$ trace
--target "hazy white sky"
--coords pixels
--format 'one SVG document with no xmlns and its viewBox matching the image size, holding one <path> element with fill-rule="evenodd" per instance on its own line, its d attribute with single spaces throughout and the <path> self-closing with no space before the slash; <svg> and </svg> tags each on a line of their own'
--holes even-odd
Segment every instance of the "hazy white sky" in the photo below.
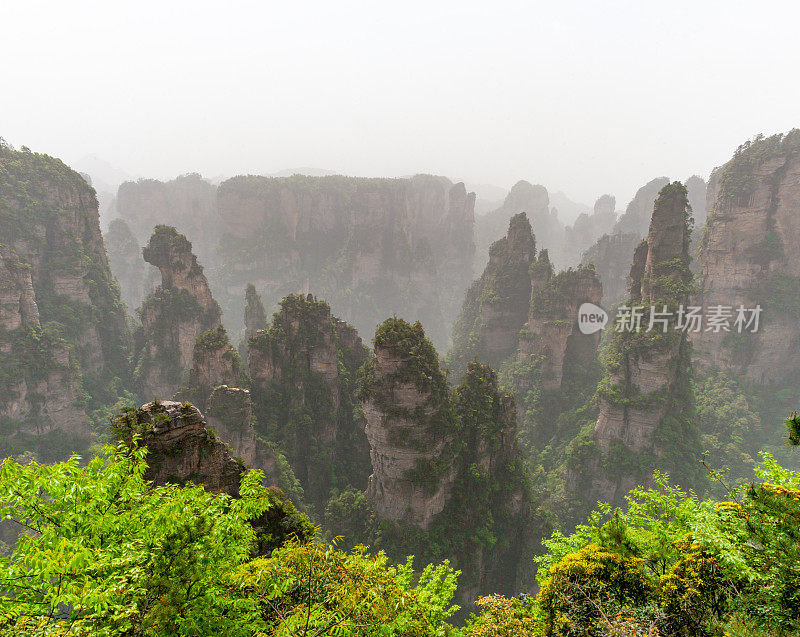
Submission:
<svg viewBox="0 0 800 637">
<path fill-rule="evenodd" d="M 589 202 L 605 191 L 615 195 L 622 208 L 638 186 L 659 174 L 681 179 L 724 162 L 739 143 L 759 132 L 780 132 L 800 125 L 800 1 L 605 1 L 379 2 L 295 1 L 228 2 L 0 0 L 0 137 L 72 161 L 93 153 L 135 176 L 171 177 L 194 170 L 208 176 L 271 172 L 294 166 L 315 166 L 367 177 L 425 172 L 508 187 L 521 177 Z"/>
</svg>

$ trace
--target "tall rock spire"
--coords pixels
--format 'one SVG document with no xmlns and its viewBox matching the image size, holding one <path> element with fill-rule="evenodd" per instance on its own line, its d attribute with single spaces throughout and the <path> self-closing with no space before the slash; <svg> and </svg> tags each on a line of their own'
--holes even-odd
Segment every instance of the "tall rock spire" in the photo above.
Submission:
<svg viewBox="0 0 800 637">
<path fill-rule="evenodd" d="M 536 242 L 531 230 L 531 225 L 525 213 L 520 213 L 511 218 L 506 236 L 492 244 L 490 251 L 490 260 L 482 275 L 469 289 L 459 317 L 454 327 L 453 349 L 448 355 L 447 363 L 455 379 L 459 379 L 465 371 L 468 362 L 475 358 L 482 362 L 489 362 L 495 369 L 517 349 L 519 331 L 527 320 L 531 296 L 532 284 L 531 266 L 535 263 L 536 251 Z M 539 278 L 547 275 L 540 273 Z"/>
<path fill-rule="evenodd" d="M 692 278 L 689 268 L 689 236 L 691 225 L 686 188 L 677 181 L 662 188 L 655 203 L 647 239 L 637 248 L 631 270 L 627 308 L 644 307 L 640 327 L 634 324 L 620 325 L 614 333 L 606 360 L 606 373 L 599 386 L 600 412 L 595 428 L 597 446 L 608 462 L 603 463 L 607 470 L 594 466 L 593 485 L 584 485 L 600 499 L 616 501 L 637 483 L 645 482 L 653 468 L 671 470 L 675 480 L 691 486 L 697 470 L 694 460 L 696 436 L 688 417 L 693 403 L 689 387 L 690 349 L 686 332 L 677 325 L 679 306 L 687 304 Z"/>
<path fill-rule="evenodd" d="M 192 252 L 192 244 L 174 228 L 166 226 L 156 226 L 148 244 L 143 251 L 144 260 L 160 269 L 162 284 L 147 297 L 140 311 L 142 324 L 136 335 L 136 364 L 135 379 L 144 398 L 166 399 L 174 394 L 192 366 L 196 340 L 202 333 L 219 326 L 221 311 L 213 297 L 202 268 Z"/>
</svg>

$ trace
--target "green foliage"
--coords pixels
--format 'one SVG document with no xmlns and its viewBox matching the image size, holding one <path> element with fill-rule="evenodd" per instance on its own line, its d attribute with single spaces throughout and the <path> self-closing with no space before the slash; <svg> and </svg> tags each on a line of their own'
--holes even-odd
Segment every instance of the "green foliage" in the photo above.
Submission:
<svg viewBox="0 0 800 637">
<path fill-rule="evenodd" d="M 384 554 L 370 555 L 362 547 L 348 553 L 302 536 L 273 547 L 264 557 L 251 558 L 257 536 L 251 524 L 276 508 L 275 494 L 261 486 L 259 472 L 248 473 L 242 480 L 240 499 L 206 493 L 202 487 L 169 485 L 153 488 L 144 481 L 144 449 L 110 448 L 81 468 L 76 457 L 57 465 L 19 464 L 8 458 L 0 464 L 0 520 L 13 520 L 24 529 L 11 553 L 0 553 L 0 635 L 167 635 L 248 637 L 254 635 L 311 637 L 324 634 L 353 636 L 444 637 L 450 630 L 445 622 L 458 608 L 451 605 L 457 574 L 446 563 L 414 571 L 411 557 L 399 566 L 391 566 Z"/>
<path fill-rule="evenodd" d="M 447 630 L 444 621 L 458 609 L 449 603 L 456 588 L 456 574 L 445 563 L 437 567 L 429 565 L 418 575 L 414 573 L 412 559 L 399 566 L 390 566 L 384 553 L 373 556 L 366 554 L 363 546 L 350 553 L 344 553 L 333 547 L 315 543 L 290 543 L 278 549 L 268 558 L 254 560 L 239 567 L 232 577 L 233 583 L 244 598 L 242 606 L 249 619 L 248 625 L 254 634 L 285 636 L 347 635 L 353 637 L 365 637 L 373 635 L 420 637 L 444 636 Z"/>
<path fill-rule="evenodd" d="M 225 575 L 248 558 L 255 536 L 248 521 L 262 513 L 267 505 L 257 472 L 243 478 L 240 499 L 205 493 L 202 487 L 165 486 L 152 489 L 144 480 L 144 449 L 134 450 L 107 448 L 104 454 L 80 468 L 77 457 L 56 465 L 19 464 L 8 458 L 0 464 L 0 520 L 14 520 L 25 529 L 11 555 L 0 557 L 0 626 L 71 626 L 75 634 L 90 635 L 145 634 L 193 634 L 208 607 L 226 595 Z"/>
<path fill-rule="evenodd" d="M 609 618 L 629 607 L 644 606 L 651 594 L 651 585 L 643 574 L 636 559 L 624 557 L 606 550 L 595 544 L 588 544 L 576 552 L 567 554 L 549 570 L 548 577 L 542 584 L 537 600 L 545 614 L 545 635 L 571 637 L 575 635 L 591 637 L 604 635 L 610 626 Z"/>
<path fill-rule="evenodd" d="M 363 492 L 352 488 L 348 488 L 338 495 L 331 497 L 327 502 L 324 518 L 324 527 L 331 538 L 340 538 L 338 545 L 348 549 L 360 544 L 371 546 L 379 546 L 381 542 L 379 520 Z"/>
<path fill-rule="evenodd" d="M 428 436 L 438 437 L 453 427 L 455 421 L 450 400 L 449 387 L 445 373 L 441 369 L 436 349 L 426 336 L 422 325 L 418 322 L 411 324 L 402 319 L 396 317 L 385 320 L 378 328 L 374 340 L 376 352 L 384 352 L 398 363 L 394 369 L 379 379 L 375 373 L 375 358 L 367 361 L 360 379 L 359 396 L 364 400 L 372 399 L 388 414 L 414 419 L 419 422 L 426 421 L 420 432 L 414 431 L 414 437 L 420 440 Z M 393 403 L 391 399 L 393 391 L 400 384 L 410 384 L 425 395 L 425 403 L 414 413 Z"/>
<path fill-rule="evenodd" d="M 377 329 L 374 341 L 375 348 L 389 351 L 403 361 L 402 372 L 392 379 L 396 381 L 410 382 L 416 385 L 419 389 L 433 393 L 441 393 L 447 390 L 447 380 L 439 365 L 439 359 L 433 344 L 426 337 L 422 325 L 418 322 L 411 324 L 395 317 L 386 320 Z M 368 393 L 370 388 L 364 388 Z"/>
<path fill-rule="evenodd" d="M 543 289 L 532 295 L 530 306 L 530 317 L 551 320 L 569 320 L 571 324 L 574 320 L 573 307 L 576 291 L 581 290 L 583 284 L 597 278 L 593 265 L 585 266 L 581 265 L 574 269 L 569 268 L 560 272 L 554 276 L 550 277 Z"/>
<path fill-rule="evenodd" d="M 603 503 L 569 537 L 557 532 L 543 543 L 549 552 L 537 559 L 542 586 L 537 605 L 547 616 L 549 634 L 611 634 L 612 618 L 626 615 L 638 618 L 639 625 L 662 636 L 793 635 L 800 629 L 800 551 L 797 540 L 800 523 L 800 474 L 780 467 L 769 454 L 763 454 L 764 464 L 756 470 L 759 479 L 730 493 L 731 502 L 700 501 L 696 496 L 669 485 L 665 476 L 655 475 L 656 489 L 635 488 L 627 498 L 627 509 L 614 509 Z M 636 599 L 622 599 L 601 567 L 604 560 L 644 581 L 643 595 Z M 792 438 L 800 421 L 794 412 L 786 422 Z M 593 616 L 595 623 L 572 631 Z M 574 564 L 579 564 L 579 577 L 574 577 Z M 593 562 L 594 575 L 586 577 Z M 570 577 L 558 579 L 565 570 Z M 590 558 L 597 552 L 603 559 Z"/>
<path fill-rule="evenodd" d="M 777 312 L 791 316 L 796 316 L 800 311 L 800 277 L 794 276 L 785 272 L 773 271 L 758 280 L 749 293 L 754 303 L 760 304 L 765 311 L 765 316 L 769 316 L 769 311 Z"/>
</svg>

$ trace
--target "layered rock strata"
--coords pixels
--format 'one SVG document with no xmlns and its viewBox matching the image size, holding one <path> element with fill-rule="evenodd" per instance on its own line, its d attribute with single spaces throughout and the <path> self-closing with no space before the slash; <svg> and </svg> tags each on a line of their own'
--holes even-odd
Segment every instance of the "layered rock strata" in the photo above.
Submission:
<svg viewBox="0 0 800 637">
<path fill-rule="evenodd" d="M 116 207 L 118 216 L 129 226 L 141 246 L 145 243 L 156 225 L 167 225 L 181 228 L 194 247 L 199 258 L 209 267 L 215 265 L 220 227 L 216 207 L 217 188 L 198 174 L 194 173 L 180 176 L 173 180 L 165 182 L 153 179 L 143 179 L 125 182 L 120 185 L 117 192 Z"/>
<path fill-rule="evenodd" d="M 373 357 L 367 365 L 362 392 L 362 408 L 365 415 L 372 470 L 365 495 L 380 520 L 391 523 L 385 539 L 391 555 L 411 552 L 431 560 L 446 557 L 457 560 L 463 572 L 461 597 L 465 601 L 472 601 L 480 592 L 518 590 L 531 543 L 530 504 L 525 490 L 516 438 L 516 413 L 513 398 L 498 389 L 497 376 L 489 365 L 469 362 L 462 382 L 451 391 L 434 348 L 419 323 L 412 325 L 400 319 L 388 319 L 377 329 Z M 449 537 L 452 552 L 437 556 L 426 538 Z M 485 541 L 486 537 L 497 537 L 497 543 Z"/>
<path fill-rule="evenodd" d="M 224 327 L 220 325 L 199 335 L 195 342 L 192 359 L 192 367 L 183 385 L 176 395 L 175 400 L 189 400 L 204 410 L 212 391 L 220 385 L 229 385 L 233 387 L 237 387 L 243 384 L 245 380 L 243 376 L 240 359 L 238 353 L 231 345 Z"/>
<path fill-rule="evenodd" d="M 195 483 L 202 486 L 208 491 L 238 498 L 242 475 L 250 468 L 261 469 L 270 465 L 262 461 L 261 466 L 247 465 L 245 457 L 261 461 L 258 452 L 250 456 L 235 457 L 236 447 L 246 452 L 250 447 L 248 431 L 252 431 L 252 422 L 247 420 L 246 404 L 235 395 L 232 401 L 226 389 L 211 399 L 211 409 L 223 410 L 230 408 L 235 411 L 223 419 L 229 423 L 240 415 L 242 427 L 237 431 L 225 431 L 233 435 L 234 445 L 230 447 L 217 431 L 207 426 L 202 413 L 188 402 L 156 401 L 145 404 L 137 410 L 125 411 L 114 420 L 114 432 L 117 439 L 132 445 L 134 435 L 138 435 L 138 444 L 147 448 L 145 479 L 154 485 Z M 307 517 L 300 513 L 279 488 L 268 489 L 269 509 L 252 523 L 257 535 L 256 554 L 267 555 L 288 538 L 309 539 L 315 532 Z M 283 476 L 265 472 L 265 482 L 269 485 L 279 484 Z"/>
<path fill-rule="evenodd" d="M 545 187 L 540 185 L 534 185 L 522 179 L 514 185 L 499 208 L 476 219 L 475 227 L 476 249 L 475 271 L 480 272 L 486 267 L 491 245 L 507 226 L 511 218 L 524 212 L 530 222 L 533 232 L 541 245 L 548 247 L 555 262 L 562 263 L 562 252 L 565 240 L 565 230 L 555 210 L 551 210 L 549 194 Z"/>
<path fill-rule="evenodd" d="M 641 241 L 641 237 L 634 233 L 603 234 L 581 257 L 581 265 L 592 265 L 595 269 L 602 284 L 603 292 L 602 303 L 606 308 L 610 308 L 626 298 L 629 269 L 635 248 Z"/>
<path fill-rule="evenodd" d="M 366 434 L 369 444 L 372 469 L 367 488 L 367 497 L 380 518 L 427 530 L 448 501 L 456 475 L 456 464 L 451 447 L 454 442 L 448 385 L 435 350 L 419 323 L 411 325 L 400 319 L 389 319 L 382 324 L 376 333 L 374 344 L 374 358 L 369 363 L 362 407 L 366 421 Z"/>
</svg>

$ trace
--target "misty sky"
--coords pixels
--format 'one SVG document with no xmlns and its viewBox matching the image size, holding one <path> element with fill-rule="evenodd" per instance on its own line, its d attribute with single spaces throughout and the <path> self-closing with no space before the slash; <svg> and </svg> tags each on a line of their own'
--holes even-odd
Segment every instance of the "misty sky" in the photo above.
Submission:
<svg viewBox="0 0 800 637">
<path fill-rule="evenodd" d="M 639 185 L 660 174 L 682 179 L 724 162 L 739 143 L 759 132 L 783 132 L 800 125 L 799 39 L 800 3 L 719 1 L 427 2 L 298 2 L 47 1 L 0 2 L 0 135 L 15 146 L 26 145 L 73 162 L 93 153 L 133 176 L 169 178 L 189 171 L 211 177 L 310 166 L 367 176 L 396 176 L 424 171 L 507 188 L 522 177 L 589 203 L 605 191 L 615 195 L 622 209 Z"/>
</svg>

